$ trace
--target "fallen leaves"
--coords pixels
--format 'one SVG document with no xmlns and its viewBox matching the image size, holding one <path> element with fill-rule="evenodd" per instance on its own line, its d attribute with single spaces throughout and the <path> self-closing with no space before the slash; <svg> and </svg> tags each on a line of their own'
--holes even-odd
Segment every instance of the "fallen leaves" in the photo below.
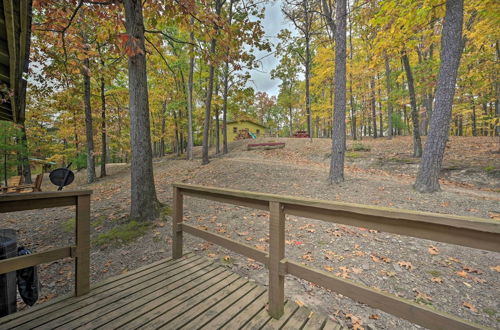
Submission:
<svg viewBox="0 0 500 330">
<path fill-rule="evenodd" d="M 429 254 L 433 255 L 437 255 L 439 254 L 439 250 L 434 246 L 431 245 L 428 249 Z"/>
<path fill-rule="evenodd" d="M 313 257 L 311 252 L 308 252 L 302 256 L 302 259 L 309 261 L 313 261 L 314 259 L 314 257 Z"/>
<path fill-rule="evenodd" d="M 358 317 L 350 313 L 348 313 L 347 315 L 346 313 L 346 318 L 351 320 L 352 325 L 352 329 L 357 330 L 361 330 L 365 328 L 362 325 L 363 323 L 360 317 Z"/>
<path fill-rule="evenodd" d="M 412 266 L 411 262 L 401 261 L 400 262 L 396 263 L 400 266 L 408 270 L 411 270 L 413 268 L 413 264 Z"/>
<path fill-rule="evenodd" d="M 380 315 L 376 314 L 373 314 L 369 316 L 369 319 L 373 319 L 376 320 L 380 319 Z"/>
<path fill-rule="evenodd" d="M 491 270 L 498 272 L 500 272 L 500 265 L 494 267 L 490 267 Z"/>
<path fill-rule="evenodd" d="M 463 302 L 463 306 L 472 311 L 473 312 L 478 313 L 478 309 L 473 305 L 472 304 L 467 302 Z"/>
<path fill-rule="evenodd" d="M 334 268 L 332 266 L 328 266 L 327 265 L 323 266 L 324 269 L 330 272 L 333 272 Z"/>
<path fill-rule="evenodd" d="M 381 262 L 390 263 L 392 260 L 390 258 L 382 256 L 378 256 L 374 254 L 372 254 L 371 257 L 372 261 L 379 263 Z"/>
</svg>

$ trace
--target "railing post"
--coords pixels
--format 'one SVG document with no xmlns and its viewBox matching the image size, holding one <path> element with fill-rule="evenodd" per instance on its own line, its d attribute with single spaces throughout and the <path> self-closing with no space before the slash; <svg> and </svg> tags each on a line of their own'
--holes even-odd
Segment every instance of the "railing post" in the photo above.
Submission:
<svg viewBox="0 0 500 330">
<path fill-rule="evenodd" d="M 278 319 L 284 314 L 284 275 L 280 274 L 280 261 L 284 259 L 285 251 L 285 241 L 284 237 L 285 233 L 285 215 L 283 211 L 283 205 L 278 202 L 270 202 L 269 207 L 270 211 L 269 238 L 269 313 L 271 317 Z"/>
<path fill-rule="evenodd" d="M 180 188 L 174 186 L 173 191 L 173 208 L 172 231 L 172 257 L 175 259 L 181 258 L 183 254 L 183 234 L 182 230 L 183 212 L 183 196 Z"/>
<path fill-rule="evenodd" d="M 90 195 L 77 196 L 76 209 L 76 236 L 75 285 L 75 295 L 80 296 L 88 293 L 90 289 Z"/>
</svg>

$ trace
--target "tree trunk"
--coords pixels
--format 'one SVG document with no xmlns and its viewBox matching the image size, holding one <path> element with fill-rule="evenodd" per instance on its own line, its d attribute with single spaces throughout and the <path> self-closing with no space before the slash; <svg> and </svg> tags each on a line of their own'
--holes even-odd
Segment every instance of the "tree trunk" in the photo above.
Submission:
<svg viewBox="0 0 500 330">
<path fill-rule="evenodd" d="M 188 130 L 187 153 L 187 159 L 192 161 L 193 157 L 193 121 L 192 117 L 193 107 L 193 91 L 194 69 L 194 65 L 195 61 L 194 56 L 194 47 L 192 47 L 191 50 L 189 65 L 188 86 L 187 90 L 188 98 Z M 191 43 L 194 43 L 194 33 L 192 30 L 190 33 L 190 39 Z M 195 24 L 194 23 L 194 18 L 191 18 L 191 25 Z"/>
<path fill-rule="evenodd" d="M 227 127 L 227 107 L 228 97 L 229 75 L 229 47 L 226 52 L 226 58 L 224 70 L 223 94 L 223 121 L 222 125 L 223 141 L 223 154 L 228 154 Z M 229 7 L 228 20 L 228 24 L 230 27 L 231 23 L 233 14 L 233 1 L 235 0 L 230 0 Z"/>
<path fill-rule="evenodd" d="M 106 140 L 107 136 L 106 127 L 106 109 L 105 86 L 105 82 L 103 77 L 101 77 L 101 141 L 102 147 L 101 162 L 100 177 L 102 178 L 106 176 L 106 169 L 107 149 L 107 145 Z"/>
<path fill-rule="evenodd" d="M 371 109 L 372 113 L 371 118 L 373 125 L 373 137 L 377 139 L 377 125 L 376 121 L 377 121 L 376 113 L 376 109 L 375 90 L 375 80 L 373 76 L 370 81 L 370 85 L 371 99 L 370 98 Z"/>
<path fill-rule="evenodd" d="M 162 103 L 162 115 L 161 132 L 160 145 L 160 149 L 159 153 L 161 157 L 165 156 L 165 141 L 166 125 L 167 107 L 167 103 L 168 102 L 164 101 Z"/>
<path fill-rule="evenodd" d="M 446 12 L 443 27 L 441 41 L 441 52 L 440 57 L 441 61 L 437 84 L 435 106 L 431 120 L 429 134 L 414 187 L 418 192 L 432 192 L 440 190 L 439 181 L 439 175 L 449 132 L 453 101 L 458 68 L 462 51 L 463 0 L 447 0 L 446 5 Z"/>
<path fill-rule="evenodd" d="M 388 131 L 388 139 L 392 139 L 393 133 L 393 123 L 392 114 L 393 110 L 392 97 L 392 92 L 391 77 L 390 63 L 389 59 L 386 55 L 384 59 L 385 61 L 385 74 L 386 78 L 387 100 L 387 109 Z"/>
<path fill-rule="evenodd" d="M 349 76 L 349 89 L 350 97 L 351 119 L 351 135 L 353 140 L 357 140 L 356 114 L 355 102 L 354 98 L 352 84 L 353 86 L 353 79 L 351 70 L 350 69 Z M 349 16 L 349 42 L 350 50 L 349 57 L 352 64 L 353 56 L 352 33 L 352 20 L 350 14 Z M 349 11 L 350 13 L 350 7 L 349 9 L 348 7 Z M 347 5 L 349 6 L 349 2 Z"/>
<path fill-rule="evenodd" d="M 211 111 L 212 98 L 214 82 L 214 73 L 215 69 L 214 58 L 210 59 L 208 85 L 206 97 L 205 108 L 204 128 L 203 132 L 202 153 L 202 165 L 205 165 L 209 163 L 208 149 L 209 147 L 209 134 Z M 211 38 L 210 56 L 215 57 L 216 55 L 216 38 Z M 221 11 L 222 4 L 220 0 L 216 0 L 215 6 L 217 16 L 219 16 Z M 214 27 L 217 34 L 219 28 L 217 24 Z"/>
<path fill-rule="evenodd" d="M 89 75 L 90 67 L 90 62 L 87 56 L 83 61 L 83 66 L 82 71 L 84 83 L 84 97 L 85 119 L 86 135 L 87 157 L 87 183 L 94 183 L 96 178 L 95 165 L 94 147 L 93 138 L 92 115 L 91 106 L 91 90 L 90 73 Z"/>
<path fill-rule="evenodd" d="M 381 99 L 382 101 L 381 94 L 381 90 L 379 86 L 378 90 L 379 108 L 379 136 L 382 137 L 384 136 L 383 129 L 383 117 L 382 104 Z"/>
<path fill-rule="evenodd" d="M 20 125 L 21 136 L 20 134 L 21 153 L 22 175 L 24 179 L 24 183 L 27 184 L 32 184 L 31 175 L 31 170 L 28 156 L 29 152 L 28 149 L 27 138 L 26 127 L 24 122 L 24 118 L 23 117 L 23 121 Z"/>
<path fill-rule="evenodd" d="M 310 65 L 311 61 L 310 44 L 310 22 L 308 0 L 303 0 L 304 13 L 305 17 L 305 45 L 306 49 L 305 60 L 304 67 L 305 65 L 305 83 L 306 103 L 307 125 L 307 131 L 309 136 L 312 142 L 313 133 L 312 130 L 312 115 L 311 111 L 310 90 Z"/>
<path fill-rule="evenodd" d="M 408 88 L 410 97 L 411 111 L 412 119 L 413 141 L 413 145 L 414 149 L 413 156 L 416 157 L 422 157 L 422 147 L 420 133 L 419 128 L 418 111 L 417 106 L 414 86 L 414 82 L 409 61 L 407 54 L 404 51 L 402 54 L 402 59 L 408 82 Z"/>
<path fill-rule="evenodd" d="M 344 182 L 344 168 L 345 146 L 345 120 L 346 98 L 346 0 L 337 0 L 336 19 L 336 29 L 335 38 L 336 42 L 335 49 L 335 87 L 334 110 L 334 116 L 331 159 L 330 170 L 330 183 L 339 183 Z"/>
<path fill-rule="evenodd" d="M 131 168 L 131 210 L 130 215 L 131 219 L 143 221 L 148 220 L 153 220 L 159 215 L 159 203 L 157 199 L 153 174 L 152 154 L 150 128 L 146 60 L 146 55 L 144 41 L 144 28 L 142 4 L 141 0 L 124 0 L 126 30 L 130 39 L 135 41 L 128 44 L 132 54 L 128 59 L 129 83 L 129 102 L 131 146 L 132 155 Z"/>
</svg>

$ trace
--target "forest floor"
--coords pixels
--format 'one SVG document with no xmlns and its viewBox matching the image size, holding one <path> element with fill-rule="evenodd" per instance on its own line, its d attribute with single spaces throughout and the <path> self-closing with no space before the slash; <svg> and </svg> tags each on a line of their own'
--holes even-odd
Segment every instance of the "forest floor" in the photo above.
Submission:
<svg viewBox="0 0 500 330">
<path fill-rule="evenodd" d="M 156 187 L 159 201 L 170 206 L 172 193 L 171 183 L 180 182 L 330 200 L 494 219 L 500 221 L 500 154 L 495 153 L 498 149 L 498 138 L 482 137 L 471 138 L 451 137 L 446 152 L 443 169 L 442 191 L 434 194 L 418 194 L 412 188 L 419 161 L 411 156 L 412 146 L 411 137 L 399 137 L 390 141 L 383 139 L 366 139 L 360 142 L 371 151 L 360 151 L 361 147 L 358 142 L 349 141 L 346 162 L 346 181 L 339 185 L 329 185 L 327 181 L 329 166 L 330 139 L 262 139 L 258 141 L 284 141 L 285 149 L 246 151 L 247 140 L 231 143 L 229 155 L 213 157 L 209 165 L 201 166 L 199 159 L 190 162 L 170 156 L 154 160 Z M 435 308 L 493 328 L 500 328 L 500 255 L 496 253 L 313 220 L 287 215 L 286 236 L 286 254 L 289 258 Z M 170 215 L 166 207 L 161 218 L 148 226 L 127 227 L 130 198 L 130 169 L 128 164 L 109 164 L 108 169 L 109 176 L 90 185 L 81 183 L 86 179 L 84 171 L 78 173 L 73 189 L 92 189 L 92 222 L 91 279 L 94 283 L 171 255 Z M 328 314 L 334 320 L 348 327 L 359 326 L 369 329 L 416 329 L 420 327 L 288 275 L 285 292 L 289 299 L 302 302 L 312 309 Z M 268 249 L 268 213 L 210 201 L 187 198 L 185 202 L 185 221 L 265 250 Z M 13 213 L 0 215 L 0 228 L 17 228 L 20 242 L 33 250 L 40 251 L 51 247 L 64 246 L 73 243 L 74 211 L 70 207 Z M 267 272 L 261 264 L 186 234 L 184 249 L 216 260 L 234 271 L 263 285 L 267 283 Z M 71 291 L 73 286 L 73 264 L 71 258 L 41 266 L 42 302 Z M 43 187 L 45 191 L 57 189 L 46 182 Z"/>
</svg>

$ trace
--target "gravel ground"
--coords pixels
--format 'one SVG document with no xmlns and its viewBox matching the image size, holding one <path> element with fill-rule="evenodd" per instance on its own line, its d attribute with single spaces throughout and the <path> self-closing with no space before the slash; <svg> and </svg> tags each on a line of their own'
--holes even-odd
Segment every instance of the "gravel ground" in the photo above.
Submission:
<svg viewBox="0 0 500 330">
<path fill-rule="evenodd" d="M 488 185 L 484 185 L 474 177 L 463 176 L 457 181 L 444 180 L 443 191 L 433 194 L 418 194 L 411 189 L 414 172 L 405 172 L 401 168 L 413 164 L 402 164 L 393 172 L 393 166 L 376 166 L 380 146 L 370 140 L 362 143 L 373 144 L 371 153 L 347 161 L 346 182 L 335 187 L 326 183 L 328 172 L 328 142 L 285 139 L 286 149 L 247 152 L 243 141 L 232 143 L 230 155 L 213 159 L 209 166 L 200 166 L 199 161 L 161 159 L 155 161 L 156 188 L 161 202 L 171 204 L 171 182 L 181 182 L 314 198 L 487 218 L 496 217 L 500 212 L 500 195 L 495 189 L 500 180 L 494 176 L 485 175 Z M 288 258 L 397 295 L 493 328 L 500 328 L 499 274 L 500 254 L 468 248 L 295 217 L 287 216 L 286 235 L 286 254 Z M 106 278 L 170 256 L 170 216 L 166 215 L 154 223 L 144 236 L 126 244 L 93 245 L 91 253 L 92 282 Z M 185 205 L 185 220 L 264 250 L 268 249 L 268 214 L 262 211 L 202 200 L 187 198 Z M 286 294 L 288 298 L 305 303 L 308 307 L 328 314 L 336 321 L 346 326 L 352 326 L 353 317 L 366 329 L 411 329 L 420 327 L 293 277 L 286 276 Z M 22 243 L 37 251 L 52 247 L 69 245 L 72 241 L 68 220 L 74 217 L 71 207 L 0 215 L 0 228 L 16 228 Z M 126 220 L 130 204 L 129 191 L 130 187 L 129 168 L 124 164 L 109 167 L 110 176 L 90 186 L 78 183 L 78 188 L 94 190 L 92 205 L 92 239 Z M 242 275 L 266 285 L 267 273 L 262 265 L 186 234 L 185 250 L 214 259 Z M 43 302 L 72 290 L 73 265 L 71 259 L 40 266 Z M 484 162 L 469 166 L 476 172 L 490 160 L 478 157 Z M 405 142 L 397 140 L 402 150 L 390 151 L 406 156 Z M 79 173 L 77 183 L 86 175 Z M 45 190 L 54 189 L 44 185 Z"/>
</svg>

